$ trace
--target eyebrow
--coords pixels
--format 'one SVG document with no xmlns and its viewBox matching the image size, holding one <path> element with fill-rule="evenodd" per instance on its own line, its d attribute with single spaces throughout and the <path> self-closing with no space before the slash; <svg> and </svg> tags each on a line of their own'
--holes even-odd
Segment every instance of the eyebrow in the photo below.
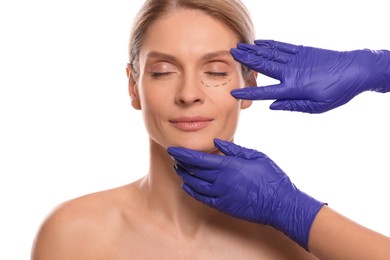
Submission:
<svg viewBox="0 0 390 260">
<path fill-rule="evenodd" d="M 222 56 L 231 56 L 231 55 L 230 51 L 226 50 L 218 50 L 220 51 L 216 51 L 208 53 L 207 53 L 200 57 L 201 62 L 202 61 L 206 61 Z M 153 51 L 147 54 L 148 59 L 149 58 L 157 58 L 169 61 L 175 61 L 177 60 L 175 56 L 161 52 Z"/>
<path fill-rule="evenodd" d="M 206 61 L 222 56 L 231 56 L 231 55 L 230 51 L 226 50 L 219 50 L 221 51 L 217 51 L 209 53 L 208 53 L 204 55 L 199 59 L 202 61 Z"/>
</svg>

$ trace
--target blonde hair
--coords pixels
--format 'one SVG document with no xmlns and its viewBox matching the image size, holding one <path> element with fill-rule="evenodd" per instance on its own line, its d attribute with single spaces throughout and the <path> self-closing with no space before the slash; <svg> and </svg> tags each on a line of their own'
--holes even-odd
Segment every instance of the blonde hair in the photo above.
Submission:
<svg viewBox="0 0 390 260">
<path fill-rule="evenodd" d="M 253 24 L 249 12 L 240 0 L 146 0 L 134 20 L 129 42 L 129 63 L 135 76 L 138 76 L 138 63 L 140 50 L 148 28 L 158 19 L 173 10 L 182 8 L 200 10 L 204 12 L 208 15 L 223 22 L 226 25 L 237 35 L 240 42 L 253 43 L 255 34 Z M 247 72 L 246 67 L 242 71 Z"/>
</svg>

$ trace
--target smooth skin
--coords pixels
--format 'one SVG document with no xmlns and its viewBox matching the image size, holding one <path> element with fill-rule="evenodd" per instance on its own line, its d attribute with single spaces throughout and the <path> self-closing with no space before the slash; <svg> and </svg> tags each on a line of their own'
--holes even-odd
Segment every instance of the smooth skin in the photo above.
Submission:
<svg viewBox="0 0 390 260">
<path fill-rule="evenodd" d="M 269 227 L 248 222 L 231 217 L 194 200 L 181 190 L 181 179 L 176 174 L 173 168 L 175 162 L 166 151 L 167 146 L 180 146 L 212 153 L 219 153 L 212 142 L 215 137 L 232 141 L 237 126 L 240 110 L 250 106 L 251 101 L 240 101 L 231 96 L 230 91 L 234 88 L 256 84 L 254 76 L 244 79 L 241 73 L 241 66 L 229 55 L 213 56 L 208 54 L 223 51 L 228 51 L 236 45 L 238 40 L 234 33 L 218 21 L 198 11 L 188 10 L 176 10 L 153 24 L 149 29 L 140 54 L 140 74 L 136 78 L 128 66 L 129 90 L 133 107 L 141 110 L 150 139 L 150 165 L 145 177 L 133 183 L 117 188 L 88 195 L 66 202 L 53 211 L 44 222 L 36 237 L 32 253 L 32 260 L 84 259 L 317 259 L 283 234 Z M 199 74 L 212 69 L 229 73 L 232 79 L 231 84 L 213 89 L 205 87 L 200 81 Z M 194 118 L 194 116 L 211 119 L 209 123 L 200 123 L 188 122 L 177 123 L 177 119 Z M 162 77 L 153 77 L 156 73 L 165 73 Z"/>
<path fill-rule="evenodd" d="M 369 259 L 382 260 L 386 260 L 390 259 L 390 238 L 383 235 L 358 224 L 356 222 L 352 221 L 326 206 L 323 206 L 313 223 L 309 238 L 309 250 L 321 259 L 352 259 L 356 260 L 360 259 L 364 260 Z"/>
</svg>

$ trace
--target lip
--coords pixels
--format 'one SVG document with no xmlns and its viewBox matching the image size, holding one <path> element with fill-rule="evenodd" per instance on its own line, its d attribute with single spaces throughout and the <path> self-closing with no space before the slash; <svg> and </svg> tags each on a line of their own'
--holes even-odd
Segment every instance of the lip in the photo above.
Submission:
<svg viewBox="0 0 390 260">
<path fill-rule="evenodd" d="M 193 116 L 189 117 L 185 116 L 187 117 L 180 117 L 169 120 L 170 123 L 177 128 L 184 131 L 194 131 L 202 129 L 210 125 L 211 123 L 214 119 L 206 117 L 200 116 Z"/>
</svg>

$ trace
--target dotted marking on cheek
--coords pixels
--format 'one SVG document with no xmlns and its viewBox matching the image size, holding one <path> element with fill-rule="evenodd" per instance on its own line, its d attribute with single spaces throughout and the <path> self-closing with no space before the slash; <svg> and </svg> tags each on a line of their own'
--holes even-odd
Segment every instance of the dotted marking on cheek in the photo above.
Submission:
<svg viewBox="0 0 390 260">
<path fill-rule="evenodd" d="M 232 78 L 230 78 L 227 82 L 220 84 L 223 86 L 224 86 L 231 82 L 232 80 Z"/>
<path fill-rule="evenodd" d="M 212 85 L 210 85 L 204 82 L 202 78 L 201 81 L 201 82 L 204 86 L 209 87 L 215 87 L 224 86 L 231 82 L 232 80 L 232 78 L 229 78 L 229 80 L 223 83 Z"/>
</svg>

